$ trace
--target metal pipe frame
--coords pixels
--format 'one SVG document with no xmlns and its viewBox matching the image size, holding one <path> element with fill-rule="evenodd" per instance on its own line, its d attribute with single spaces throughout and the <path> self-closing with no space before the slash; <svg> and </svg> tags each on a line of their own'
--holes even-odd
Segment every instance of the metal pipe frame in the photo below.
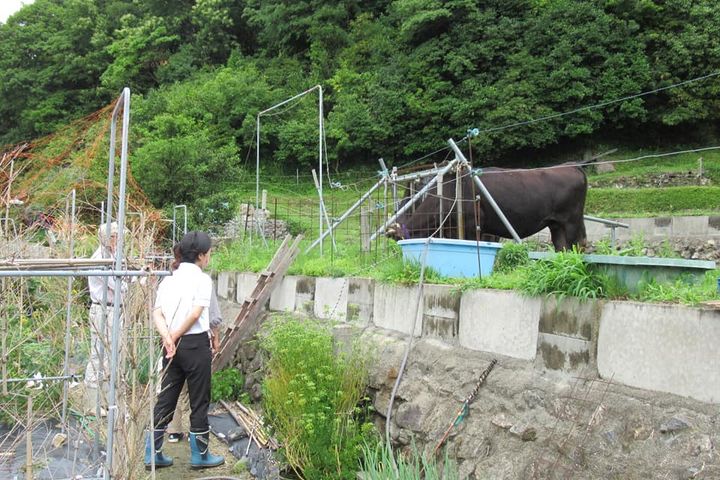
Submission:
<svg viewBox="0 0 720 480">
<path fill-rule="evenodd" d="M 173 273 L 169 271 L 124 270 L 117 270 L 111 269 L 109 270 L 4 270 L 0 271 L 0 278 L 15 277 L 76 277 L 87 277 L 94 276 L 107 278 L 112 277 L 122 278 L 123 277 L 140 277 L 163 276 L 169 276 Z"/>
<path fill-rule="evenodd" d="M 484 196 L 498 215 L 498 216 L 517 243 L 522 243 L 522 241 L 490 193 L 480 179 L 477 174 L 472 172 L 470 165 L 468 161 L 453 139 L 449 139 L 448 143 L 455 153 L 457 157 L 461 160 L 463 164 L 469 171 L 472 176 L 475 183 L 481 191 Z"/>
<path fill-rule="evenodd" d="M 333 234 L 334 230 L 329 218 L 326 208 L 317 176 L 315 169 L 312 169 L 312 174 L 315 186 L 319 194 L 320 198 L 319 202 L 321 210 L 321 218 L 324 218 L 328 228 L 327 232 L 330 234 L 333 247 L 334 251 L 337 251 L 337 248 L 334 235 Z M 324 236 L 322 230 L 318 239 L 321 243 Z"/>
<path fill-rule="evenodd" d="M 585 220 L 600 223 L 609 226 L 614 227 L 629 228 L 629 225 L 624 223 L 614 221 L 587 215 L 583 215 Z"/>
<path fill-rule="evenodd" d="M 318 89 L 319 95 L 318 107 L 319 113 L 319 145 L 318 149 L 319 155 L 319 186 L 318 191 L 321 202 L 323 199 L 323 139 L 324 131 L 323 108 L 323 90 L 321 85 L 316 85 L 302 92 L 279 103 L 259 112 L 256 117 L 256 206 L 255 204 L 256 211 L 260 206 L 260 130 L 260 117 L 265 114 L 288 103 L 312 92 Z M 321 206 L 319 218 L 319 238 L 324 238 L 323 233 L 323 215 Z M 323 246 L 321 240 L 320 245 L 320 254 L 323 255 Z"/>
<path fill-rule="evenodd" d="M 113 110 L 111 124 L 110 165 L 114 167 L 114 140 L 116 136 L 117 120 L 120 111 L 122 111 L 122 128 L 118 201 L 118 211 L 117 218 L 118 230 L 115 254 L 115 286 L 121 285 L 122 279 L 121 271 L 122 267 L 125 230 L 125 214 L 128 153 L 128 143 L 130 120 L 130 89 L 125 87 Z M 115 416 L 117 408 L 116 397 L 117 370 L 119 354 L 120 312 L 121 302 L 115 300 L 113 307 L 113 321 L 111 339 L 111 352 L 110 379 L 107 414 L 107 448 L 106 467 L 104 471 L 104 477 L 109 480 L 113 465 L 114 453 L 114 432 Z M 106 220 L 107 234 L 106 238 L 110 238 L 110 224 L 112 216 L 112 199 L 114 190 L 113 175 L 113 168 L 108 171 L 108 200 Z M 103 294 L 104 303 L 107 304 L 107 282 Z M 115 293 L 122 290 L 115 288 Z M 97 409 L 101 408 L 98 402 Z M 98 391 L 102 390 L 100 385 Z"/>
<path fill-rule="evenodd" d="M 397 218 L 414 205 L 420 197 L 424 195 L 438 180 L 438 176 L 443 175 L 446 173 L 458 163 L 458 158 L 456 157 L 445 166 L 446 167 L 441 168 L 437 175 L 432 179 L 421 189 L 400 209 L 378 229 L 371 235 L 370 240 L 373 240 L 391 224 L 397 220 Z"/>
<path fill-rule="evenodd" d="M 340 217 L 334 222 L 330 228 L 324 232 L 322 236 L 314 241 L 305 251 L 305 254 L 309 252 L 328 235 L 344 221 L 358 208 L 372 195 L 372 193 L 385 183 L 386 179 L 382 178 L 372 187 L 354 204 Z"/>
</svg>

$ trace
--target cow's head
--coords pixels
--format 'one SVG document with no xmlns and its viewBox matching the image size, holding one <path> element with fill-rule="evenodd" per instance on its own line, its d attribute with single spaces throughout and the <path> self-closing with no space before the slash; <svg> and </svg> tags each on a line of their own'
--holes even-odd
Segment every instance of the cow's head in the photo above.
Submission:
<svg viewBox="0 0 720 480">
<path fill-rule="evenodd" d="M 396 240 L 404 240 L 410 238 L 410 233 L 408 229 L 405 224 L 395 222 L 388 226 L 385 233 L 387 237 Z"/>
</svg>

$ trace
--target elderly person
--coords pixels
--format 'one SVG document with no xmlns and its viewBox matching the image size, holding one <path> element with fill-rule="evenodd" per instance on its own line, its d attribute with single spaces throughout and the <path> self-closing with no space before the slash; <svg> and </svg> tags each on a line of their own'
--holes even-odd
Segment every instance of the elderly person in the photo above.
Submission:
<svg viewBox="0 0 720 480">
<path fill-rule="evenodd" d="M 88 284 L 91 303 L 89 313 L 90 337 L 90 349 L 89 360 L 85 374 L 85 409 L 94 414 L 97 408 L 98 389 L 100 385 L 106 385 L 107 377 L 109 370 L 109 348 L 112 328 L 114 303 L 119 302 L 122 306 L 122 299 L 127 290 L 127 282 L 121 281 L 117 285 L 117 280 L 113 277 L 88 276 Z M 118 231 L 118 226 L 116 222 L 100 225 L 98 229 L 99 246 L 90 259 L 111 259 L 115 257 Z M 105 299 L 104 289 L 107 280 L 107 295 Z M 103 361 L 101 362 L 101 348 L 104 349 Z M 103 316 L 105 328 L 103 332 Z"/>
</svg>

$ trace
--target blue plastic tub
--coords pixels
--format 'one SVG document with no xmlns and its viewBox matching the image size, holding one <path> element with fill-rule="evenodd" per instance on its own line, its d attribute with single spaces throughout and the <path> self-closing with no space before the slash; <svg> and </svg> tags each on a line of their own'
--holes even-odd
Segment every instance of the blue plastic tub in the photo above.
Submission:
<svg viewBox="0 0 720 480">
<path fill-rule="evenodd" d="M 432 268 L 441 274 L 448 277 L 466 277 L 489 276 L 492 272 L 497 251 L 501 248 L 502 244 L 493 242 L 481 242 L 465 240 L 430 238 L 426 260 L 426 265 Z M 419 262 L 421 261 L 427 239 L 412 239 L 398 241 L 403 253 L 403 259 L 412 259 Z"/>
</svg>

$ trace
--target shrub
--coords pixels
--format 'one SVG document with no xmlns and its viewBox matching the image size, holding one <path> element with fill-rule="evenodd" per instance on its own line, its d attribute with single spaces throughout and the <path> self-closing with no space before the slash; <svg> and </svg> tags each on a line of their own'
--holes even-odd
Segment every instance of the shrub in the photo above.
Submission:
<svg viewBox="0 0 720 480">
<path fill-rule="evenodd" d="M 211 390 L 211 401 L 216 402 L 220 400 L 228 400 L 232 401 L 237 400 L 245 401 L 247 396 L 243 389 L 245 381 L 243 374 L 236 368 L 228 368 L 214 373 L 212 377 Z"/>
<path fill-rule="evenodd" d="M 354 479 L 364 443 L 372 440 L 373 425 L 363 421 L 363 410 L 358 406 L 363 399 L 368 377 L 368 354 L 356 344 L 348 352 L 335 355 L 332 335 L 328 327 L 309 320 L 302 321 L 289 318 L 281 318 L 269 324 L 262 336 L 260 345 L 269 357 L 266 363 L 266 374 L 263 383 L 263 404 L 265 412 L 278 438 L 284 446 L 283 455 L 295 473 L 302 479 Z"/>
</svg>

